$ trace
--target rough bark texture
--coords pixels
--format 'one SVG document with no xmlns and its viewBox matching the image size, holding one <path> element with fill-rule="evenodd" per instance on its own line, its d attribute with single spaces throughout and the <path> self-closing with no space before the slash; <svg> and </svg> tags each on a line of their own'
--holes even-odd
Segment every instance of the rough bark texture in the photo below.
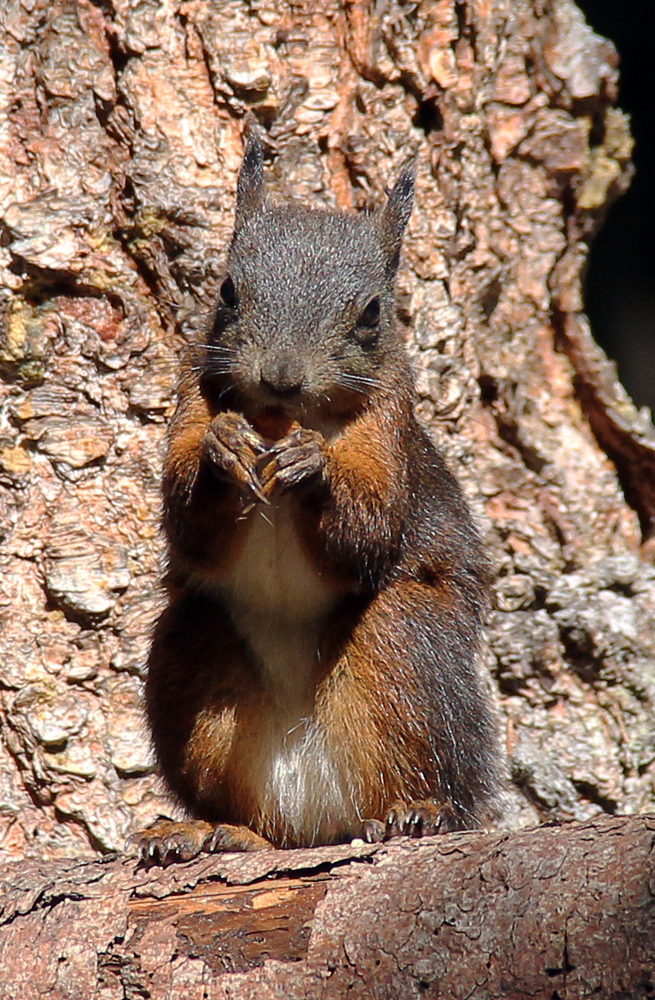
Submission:
<svg viewBox="0 0 655 1000">
<path fill-rule="evenodd" d="M 374 846 L 359 845 L 206 859 L 165 869 L 135 870 L 133 860 L 29 862 L 0 870 L 0 1000 L 83 1000 L 151 997 L 160 1000 L 301 998 L 305 1000 L 404 1000 L 415 997 L 478 1000 L 565 1000 L 593 996 L 601 1000 L 634 1000 L 655 995 L 655 818 L 601 818 L 568 827 L 545 827 L 516 834 L 470 833 Z"/>
<path fill-rule="evenodd" d="M 409 155 L 418 152 L 417 194 L 399 286 L 399 312 L 418 371 L 419 410 L 477 508 L 498 572 L 489 629 L 491 670 L 499 688 L 515 791 L 507 825 L 654 809 L 655 570 L 644 558 L 655 516 L 655 437 L 647 412 L 636 412 L 589 333 L 581 304 L 580 278 L 588 241 L 609 199 L 627 184 L 631 144 L 626 119 L 614 108 L 617 60 L 611 45 L 593 35 L 570 0 L 427 0 L 417 4 L 311 3 L 167 1 L 7 0 L 0 11 L 0 290 L 4 320 L 0 351 L 0 568 L 0 846 L 8 857 L 80 857 L 120 848 L 129 832 L 172 809 L 154 772 L 139 702 L 149 631 L 160 604 L 159 474 L 165 421 L 172 410 L 178 348 L 206 322 L 231 225 L 242 116 L 250 108 L 267 130 L 270 183 L 280 197 L 357 209 L 376 203 Z"/>
<path fill-rule="evenodd" d="M 611 45 L 593 35 L 570 0 L 426 0 L 416 3 L 165 0 L 5 0 L 0 10 L 0 408 L 0 848 L 5 858 L 30 858 L 4 870 L 0 997 L 414 997 L 640 997 L 654 994 L 653 820 L 593 818 L 603 812 L 639 813 L 655 808 L 655 572 L 651 564 L 655 518 L 655 436 L 647 412 L 636 412 L 591 336 L 582 309 L 580 280 L 588 242 L 607 204 L 629 181 L 630 138 L 625 117 L 615 109 L 616 57 Z M 472 498 L 498 570 L 489 625 L 489 669 L 497 682 L 513 782 L 505 823 L 511 830 L 541 819 L 581 819 L 582 826 L 453 836 L 431 841 L 211 859 L 162 871 L 136 871 L 129 861 L 40 861 L 119 850 L 130 831 L 173 809 L 155 774 L 141 712 L 141 686 L 151 624 L 160 606 L 159 478 L 165 421 L 172 411 L 177 351 L 207 320 L 231 226 L 242 116 L 250 108 L 265 129 L 271 187 L 282 198 L 356 209 L 375 205 L 410 154 L 418 153 L 417 194 L 399 286 L 399 315 L 416 365 L 421 415 Z"/>
</svg>

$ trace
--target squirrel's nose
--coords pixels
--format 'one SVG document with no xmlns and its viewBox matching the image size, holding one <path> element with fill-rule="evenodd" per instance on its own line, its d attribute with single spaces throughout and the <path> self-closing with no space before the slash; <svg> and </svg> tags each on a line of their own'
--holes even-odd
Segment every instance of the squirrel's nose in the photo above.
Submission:
<svg viewBox="0 0 655 1000">
<path fill-rule="evenodd" d="M 268 392 L 285 397 L 294 396 L 300 392 L 303 380 L 303 373 L 300 368 L 291 362 L 285 361 L 281 363 L 268 362 L 262 365 L 260 376 L 261 383 Z"/>
</svg>

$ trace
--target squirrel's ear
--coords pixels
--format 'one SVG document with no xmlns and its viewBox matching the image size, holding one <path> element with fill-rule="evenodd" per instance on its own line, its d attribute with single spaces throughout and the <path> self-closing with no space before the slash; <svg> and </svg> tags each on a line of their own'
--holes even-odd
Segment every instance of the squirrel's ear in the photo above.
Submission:
<svg viewBox="0 0 655 1000">
<path fill-rule="evenodd" d="M 238 177 L 237 186 L 235 229 L 239 228 L 248 218 L 265 205 L 265 193 L 263 163 L 263 152 L 256 125 L 250 117 L 246 122 L 243 135 L 244 141 L 244 156 Z"/>
<path fill-rule="evenodd" d="M 380 214 L 380 229 L 382 241 L 387 257 L 387 270 L 389 274 L 393 274 L 398 266 L 404 231 L 411 215 L 413 200 L 416 171 L 415 160 L 412 160 L 402 171 L 396 183 L 390 193 L 386 204 Z"/>
</svg>

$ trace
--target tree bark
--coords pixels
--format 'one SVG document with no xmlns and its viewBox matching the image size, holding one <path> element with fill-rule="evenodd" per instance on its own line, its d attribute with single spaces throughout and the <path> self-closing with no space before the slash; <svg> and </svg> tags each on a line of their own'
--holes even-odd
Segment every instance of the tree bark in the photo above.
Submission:
<svg viewBox="0 0 655 1000">
<path fill-rule="evenodd" d="M 404 1000 L 411 997 L 478 1000 L 547 1000 L 593 996 L 601 1000 L 635 1000 L 655 992 L 655 818 L 600 818 L 581 824 L 544 827 L 514 834 L 468 833 L 391 843 L 207 858 L 171 868 L 136 869 L 129 859 L 100 862 L 25 862 L 1 871 L 0 938 L 1 1000 L 83 1000 L 150 997 L 154 1000 L 301 998 L 305 1000 Z"/>
<path fill-rule="evenodd" d="M 90 858 L 120 848 L 131 831 L 174 809 L 155 774 L 140 704 L 150 628 L 161 606 L 162 541 L 159 532 L 159 481 L 165 424 L 173 409 L 177 351 L 207 322 L 231 228 L 243 115 L 251 110 L 264 128 L 270 184 L 279 198 L 357 210 L 377 205 L 409 156 L 418 155 L 417 193 L 398 286 L 399 317 L 417 373 L 418 410 L 475 506 L 498 572 L 488 626 L 490 672 L 497 686 L 511 772 L 505 826 L 512 830 L 543 819 L 588 821 L 602 813 L 637 813 L 655 809 L 655 672 L 653 529 L 655 521 L 655 436 L 648 412 L 635 409 L 591 335 L 582 308 L 581 279 L 590 240 L 610 201 L 629 183 L 631 142 L 626 117 L 614 108 L 618 62 L 611 44 L 593 35 L 571 0 L 429 0 L 372 5 L 361 0 L 287 5 L 275 0 L 133 2 L 122 0 L 6 0 L 0 11 L 0 299 L 3 321 L 0 345 L 0 848 L 5 858 Z M 534 996 L 575 996 L 563 917 L 557 925 L 552 989 Z M 385 872 L 383 859 L 436 857 L 451 844 L 506 844 L 482 839 L 379 849 L 372 872 Z M 115 960 L 108 944 L 105 996 L 111 996 L 123 963 L 117 934 Z M 479 939 L 461 953 L 446 921 L 447 947 L 475 964 Z M 500 996 L 502 960 L 496 956 L 484 974 Z M 564 845 L 566 835 L 546 829 L 523 837 Z M 312 914 L 324 883 L 309 880 L 307 908 Z M 379 915 L 382 898 L 373 884 L 363 904 Z M 121 872 L 128 885 L 132 870 L 119 864 L 79 871 Z M 607 973 L 604 996 L 628 996 Z M 341 956 L 323 988 L 343 982 Z M 394 900 L 388 934 L 406 920 Z M 428 992 L 446 972 L 428 963 Z M 647 830 L 637 822 L 597 830 Z M 276 990 L 271 964 L 266 989 Z"/>
</svg>

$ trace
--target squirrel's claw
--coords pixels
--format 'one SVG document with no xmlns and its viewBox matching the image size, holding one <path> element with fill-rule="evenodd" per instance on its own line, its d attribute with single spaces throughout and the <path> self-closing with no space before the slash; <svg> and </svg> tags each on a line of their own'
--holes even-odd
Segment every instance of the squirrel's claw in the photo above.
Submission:
<svg viewBox="0 0 655 1000">
<path fill-rule="evenodd" d="M 453 807 L 450 802 L 437 802 L 433 800 L 416 800 L 408 804 L 399 801 L 391 805 L 386 821 L 385 840 L 398 836 L 409 836 L 415 838 L 448 832 L 457 829 L 458 825 Z"/>
<path fill-rule="evenodd" d="M 216 471 L 234 480 L 262 503 L 270 503 L 265 494 L 256 469 L 258 458 L 267 450 L 263 440 L 242 415 L 229 411 L 218 414 L 213 420 L 204 437 L 205 454 Z"/>
<path fill-rule="evenodd" d="M 246 827 L 229 824 L 217 824 L 210 835 L 206 839 L 203 846 L 204 851 L 211 853 L 234 851 L 235 852 L 248 852 L 273 849 L 273 845 L 267 840 Z"/>
<path fill-rule="evenodd" d="M 362 839 L 367 843 L 380 843 L 384 842 L 386 829 L 384 823 L 376 819 L 368 819 L 363 821 L 362 828 Z"/>
<path fill-rule="evenodd" d="M 173 861 L 187 861 L 201 853 L 205 841 L 214 829 L 212 824 L 197 820 L 181 822 L 160 818 L 145 829 L 136 832 L 129 837 L 125 845 L 126 854 L 136 854 L 141 863 L 165 865 Z"/>
<path fill-rule="evenodd" d="M 229 823 L 207 823 L 203 820 L 186 820 L 179 822 L 167 819 L 158 819 L 144 830 L 139 830 L 127 839 L 125 846 L 126 854 L 136 854 L 140 861 L 147 865 L 166 865 L 174 861 L 189 861 L 204 852 L 215 853 L 221 851 L 270 851 L 274 845 L 245 826 L 234 826 Z"/>
<path fill-rule="evenodd" d="M 298 427 L 270 448 L 260 462 L 260 476 L 264 492 L 269 496 L 294 487 L 323 472 L 325 464 L 325 439 L 319 432 L 306 428 Z"/>
<path fill-rule="evenodd" d="M 362 827 L 362 838 L 369 843 L 379 843 L 397 836 L 407 836 L 415 838 L 449 832 L 458 828 L 457 818 L 450 802 L 439 803 L 433 800 L 416 800 L 408 804 L 401 801 L 394 802 L 391 806 L 385 820 L 373 819 L 364 820 Z"/>
<path fill-rule="evenodd" d="M 128 838 L 125 849 L 128 854 L 137 855 L 139 861 L 147 865 L 166 865 L 172 862 L 191 860 L 203 852 L 246 851 L 269 850 L 274 845 L 246 827 L 227 824 L 214 824 L 199 820 L 176 821 L 160 818 L 145 829 L 136 832 Z"/>
</svg>

